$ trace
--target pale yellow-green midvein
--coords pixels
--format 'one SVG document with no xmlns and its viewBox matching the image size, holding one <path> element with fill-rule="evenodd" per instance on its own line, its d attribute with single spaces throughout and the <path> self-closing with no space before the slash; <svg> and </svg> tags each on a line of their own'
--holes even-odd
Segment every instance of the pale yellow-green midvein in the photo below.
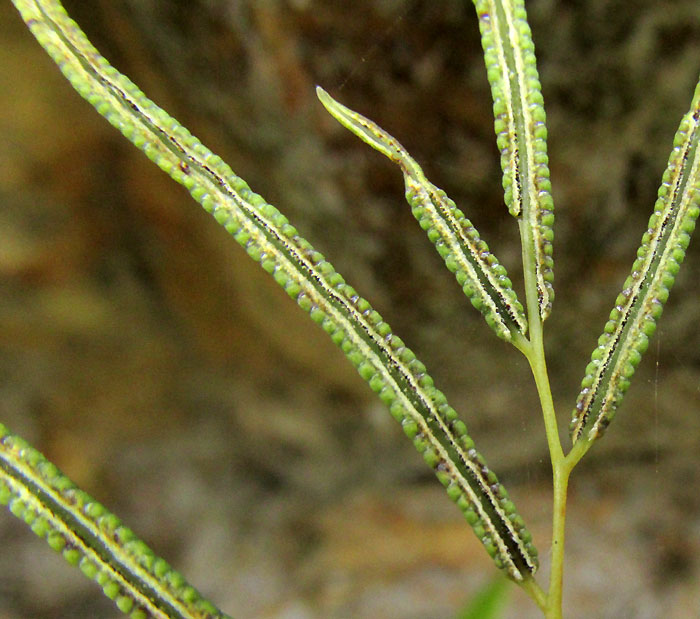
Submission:
<svg viewBox="0 0 700 619">
<path fill-rule="evenodd" d="M 124 612 L 132 612 L 134 617 L 147 617 L 157 619 L 210 619 L 226 617 L 207 602 L 164 561 L 158 558 L 111 514 L 95 501 L 76 488 L 35 450 L 0 426 L 0 497 L 16 515 L 26 521 L 38 535 L 44 537 L 71 562 L 78 564 L 84 573 L 97 581 Z"/>
<path fill-rule="evenodd" d="M 277 210 L 251 191 L 220 159 L 209 151 L 174 120 L 151 102 L 102 58 L 67 17 L 58 2 L 23 2 L 15 0 L 29 26 L 79 92 L 166 172 L 190 190 L 192 194 L 246 249 L 331 336 L 355 365 L 360 373 L 390 406 L 393 412 L 402 412 L 402 424 L 449 490 L 454 486 L 467 501 L 466 512 L 473 509 L 483 530 L 487 547 L 492 544 L 497 561 L 515 580 L 522 580 L 524 572 L 534 572 L 537 564 L 523 525 L 519 523 L 505 492 L 480 458 L 453 410 L 447 406 L 443 395 L 433 387 L 424 367 L 392 332 L 378 314 L 346 284 L 327 261 L 306 242 Z"/>
<path fill-rule="evenodd" d="M 505 185 L 512 193 L 511 199 L 507 201 L 510 213 L 514 216 L 518 216 L 523 212 L 522 203 L 529 198 L 522 195 L 522 183 L 521 174 L 527 171 L 520 169 L 521 149 L 526 150 L 526 164 L 530 163 L 530 155 L 527 142 L 523 139 L 524 128 L 527 124 L 515 110 L 514 101 L 519 100 L 517 108 L 524 114 L 527 109 L 527 102 L 522 100 L 522 92 L 519 86 L 522 82 L 522 59 L 517 49 L 510 48 L 506 54 L 505 46 L 507 41 L 517 41 L 518 37 L 511 39 L 509 34 L 513 33 L 512 17 L 509 2 L 505 7 L 495 2 L 488 2 L 488 20 L 484 15 L 481 20 L 489 22 L 494 31 L 500 35 L 493 38 L 500 71 L 499 83 L 503 93 L 503 101 L 507 108 L 505 119 L 507 126 L 508 163 L 504 170 L 506 177 Z"/>
<path fill-rule="evenodd" d="M 586 373 L 574 412 L 571 429 L 573 440 L 578 441 L 588 427 L 588 440 L 593 440 L 600 435 L 611 420 L 629 384 L 629 380 L 647 347 L 672 285 L 697 217 L 700 187 L 700 120 L 699 97 L 696 91 L 692 109 L 682 120 L 652 218 L 629 277 L 617 300 Z"/>
<path fill-rule="evenodd" d="M 488 307 L 490 315 L 497 321 L 500 335 L 507 340 L 511 339 L 510 329 L 514 327 L 523 335 L 527 329 L 527 323 L 520 303 L 516 301 L 513 289 L 502 285 L 502 277 L 494 275 L 490 265 L 487 265 L 480 250 L 466 235 L 463 228 L 455 218 L 452 210 L 438 188 L 424 178 L 418 178 L 406 175 L 405 181 L 407 189 L 424 208 L 433 227 L 439 231 L 441 239 L 449 248 L 449 258 L 455 261 L 458 267 L 468 274 L 470 280 L 479 291 L 480 298 Z M 462 248 L 467 246 L 474 264 L 469 260 Z M 481 280 L 487 278 L 490 290 L 486 289 Z"/>
<path fill-rule="evenodd" d="M 442 465 L 442 471 L 452 477 L 467 496 L 498 547 L 499 554 L 508 565 L 511 575 L 520 581 L 519 571 L 512 560 L 507 544 L 503 539 L 500 530 L 505 527 L 526 557 L 525 549 L 492 493 L 477 464 L 471 460 L 453 436 L 445 421 L 437 411 L 431 399 L 403 362 L 384 342 L 383 338 L 378 338 L 374 326 L 368 324 L 358 312 L 320 278 L 318 282 L 322 285 L 322 291 L 305 288 L 305 292 L 313 304 L 317 306 L 343 330 L 364 359 L 371 360 L 373 370 L 382 377 L 383 382 L 391 389 L 412 422 L 418 426 L 419 431 L 437 453 Z M 428 411 L 432 419 L 437 422 L 444 436 L 459 455 L 462 463 L 472 474 L 478 485 L 476 489 L 453 464 L 443 445 L 436 437 L 424 417 L 417 409 L 374 350 L 357 331 L 358 324 L 365 330 L 376 346 L 382 350 L 384 357 L 410 387 L 422 406 Z M 296 267 L 281 253 L 278 257 L 280 266 L 290 278 L 296 276 Z M 485 498 L 501 519 L 501 523 L 494 523 L 482 504 Z M 344 311 L 338 311 L 333 304 L 328 302 L 329 298 L 341 305 Z M 264 245 L 270 252 L 274 252 L 274 246 Z"/>
<path fill-rule="evenodd" d="M 539 219 L 537 179 L 535 175 L 535 163 L 533 146 L 535 121 L 531 113 L 531 104 L 526 93 L 527 79 L 521 45 L 510 46 L 507 42 L 521 42 L 522 37 L 515 26 L 511 3 L 494 0 L 489 3 L 494 26 L 502 35 L 495 37 L 503 78 L 502 83 L 507 86 L 505 99 L 509 108 L 509 130 L 515 132 L 510 134 L 510 144 L 515 145 L 510 151 L 510 167 L 513 186 L 514 215 L 521 213 L 529 220 L 529 226 L 533 233 L 537 270 L 537 283 L 541 314 L 544 319 L 550 311 L 550 291 L 544 276 L 544 266 L 546 258 L 544 254 L 544 244 L 540 236 L 542 232 L 542 224 Z M 523 192 L 523 185 L 528 189 Z"/>
<path fill-rule="evenodd" d="M 511 328 L 523 334 L 527 331 L 527 322 L 521 305 L 506 273 L 486 244 L 480 239 L 476 230 L 446 195 L 426 178 L 422 169 L 397 140 L 372 121 L 335 100 L 323 88 L 317 87 L 317 93 L 324 106 L 342 125 L 400 166 L 403 173 L 407 192 L 407 198 L 413 209 L 414 214 L 433 242 L 449 268 L 456 276 L 472 301 L 484 314 L 488 322 L 504 340 L 511 341 Z"/>
<path fill-rule="evenodd" d="M 531 243 L 535 258 L 535 272 L 540 317 L 544 319 L 549 315 L 554 294 L 552 284 L 553 273 L 552 244 L 553 204 L 550 193 L 549 171 L 547 165 L 545 115 L 531 38 L 522 1 L 474 0 L 479 20 L 488 76 L 494 100 L 495 127 L 504 175 L 505 202 L 513 216 L 526 218 L 530 239 L 524 238 L 523 242 Z"/>
<path fill-rule="evenodd" d="M 127 581 L 115 567 L 123 560 L 119 548 L 108 548 L 109 555 L 106 559 L 94 550 L 95 542 L 89 544 L 75 533 L 76 525 L 69 526 L 61 519 L 60 515 L 50 510 L 45 502 L 39 501 L 37 489 L 29 490 L 27 486 L 5 475 L 3 482 L 14 496 L 26 505 L 26 509 L 30 511 L 32 520 L 42 518 L 51 523 L 51 528 L 64 538 L 72 548 L 83 556 L 99 570 L 108 570 L 109 580 L 118 584 L 121 591 L 127 592 L 137 606 L 148 610 L 149 616 L 165 619 L 171 619 L 173 615 L 153 605 L 149 595 L 143 592 L 141 584 L 135 586 L 134 582 L 148 582 L 150 575 L 142 571 L 133 582 Z M 30 477 L 32 484 L 42 492 L 48 494 L 50 490 L 41 486 L 41 480 Z M 152 584 L 154 590 L 158 591 L 158 598 L 165 597 L 159 581 L 155 580 Z M 102 546 L 106 546 L 104 533 L 91 531 Z M 134 572 L 136 567 L 130 558 L 126 558 L 126 573 Z M 91 529 L 93 524 L 87 519 L 78 519 L 80 527 Z M 75 510 L 71 510 L 70 505 L 63 508 L 69 510 L 73 519 L 77 516 Z M 16 468 L 16 462 L 8 462 L 8 468 Z M 180 612 L 181 617 L 187 617 L 187 613 Z M 54 500 L 60 501 L 60 497 L 53 496 Z M 177 607 L 176 601 L 173 607 Z"/>
</svg>

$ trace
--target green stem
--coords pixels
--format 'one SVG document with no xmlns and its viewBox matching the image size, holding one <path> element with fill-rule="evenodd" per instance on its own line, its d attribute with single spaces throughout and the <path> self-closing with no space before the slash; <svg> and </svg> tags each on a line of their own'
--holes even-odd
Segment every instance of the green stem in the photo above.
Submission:
<svg viewBox="0 0 700 619">
<path fill-rule="evenodd" d="M 560 619 L 562 615 L 563 570 L 564 560 L 565 528 L 567 493 L 569 477 L 573 469 L 590 447 L 592 443 L 585 441 L 579 441 L 565 457 L 552 459 L 553 473 L 553 507 L 552 540 L 551 554 L 552 558 L 549 588 L 547 596 L 547 607 L 544 615 L 549 619 Z"/>
<path fill-rule="evenodd" d="M 573 469 L 587 452 L 593 444 L 593 441 L 583 440 L 576 441 L 576 443 L 566 456 L 565 463 L 569 471 L 573 470 Z"/>
<path fill-rule="evenodd" d="M 562 449 L 545 361 L 542 334 L 542 324 L 537 316 L 536 322 L 532 325 L 530 347 L 526 355 L 529 361 L 540 399 L 552 466 L 553 478 L 553 510 L 551 551 L 552 555 L 549 589 L 547 594 L 546 605 L 543 610 L 547 619 L 556 619 L 561 618 L 566 504 L 568 480 L 571 469 Z"/>
<path fill-rule="evenodd" d="M 519 223 L 522 245 L 524 280 L 528 318 L 529 340 L 522 337 L 514 337 L 513 341 L 517 348 L 521 350 L 528 360 L 534 377 L 543 412 L 546 435 L 552 463 L 562 461 L 564 456 L 559 435 L 546 365 L 543 338 L 543 324 L 540 316 L 532 232 L 528 223 L 521 219 Z"/>
<path fill-rule="evenodd" d="M 565 465 L 563 458 L 555 464 L 553 461 L 553 508 L 552 531 L 551 558 L 550 578 L 545 615 L 548 619 L 560 619 L 562 614 L 563 569 L 564 565 L 565 530 L 567 492 L 570 470 Z"/>
<path fill-rule="evenodd" d="M 547 596 L 535 579 L 531 577 L 526 577 L 519 585 L 535 602 L 543 612 L 546 612 L 547 606 Z"/>
<path fill-rule="evenodd" d="M 552 560 L 548 593 L 544 595 L 539 587 L 535 588 L 529 587 L 525 589 L 542 610 L 547 619 L 560 619 L 562 615 L 562 602 L 566 505 L 568 482 L 571 471 L 585 451 L 581 448 L 565 457 L 562 448 L 546 365 L 543 338 L 543 325 L 539 310 L 532 232 L 528 223 L 521 219 L 520 226 L 522 245 L 523 265 L 529 327 L 529 340 L 523 337 L 516 338 L 514 342 L 527 358 L 535 381 L 541 405 L 547 440 L 552 465 L 553 483 L 553 501 L 552 544 L 551 548 Z"/>
</svg>

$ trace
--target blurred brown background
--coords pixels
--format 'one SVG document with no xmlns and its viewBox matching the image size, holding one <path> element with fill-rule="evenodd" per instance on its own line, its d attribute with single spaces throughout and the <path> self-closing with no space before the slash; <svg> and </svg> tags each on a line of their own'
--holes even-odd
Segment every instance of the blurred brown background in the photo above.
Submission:
<svg viewBox="0 0 700 619">
<path fill-rule="evenodd" d="M 202 590 L 236 618 L 450 618 L 494 573 L 482 549 L 401 431 L 331 343 L 187 194 L 156 169 L 74 93 L 27 31 L 9 2 L 1 3 L 0 17 L 0 421 L 32 442 L 86 490 L 110 507 Z M 461 0 L 327 0 L 72 0 L 65 5 L 106 57 L 194 132 L 293 222 L 377 308 L 423 360 L 512 494 L 535 536 L 547 571 L 550 476 L 542 423 L 525 360 L 487 330 L 410 216 L 398 170 L 335 123 L 315 100 L 315 83 L 393 133 L 472 219 L 519 284 L 519 244 L 516 227 L 503 204 L 488 89 L 473 6 Z M 557 213 L 555 256 L 557 300 L 546 330 L 555 400 L 565 429 L 586 361 L 630 264 L 652 206 L 678 120 L 687 108 L 700 68 L 700 11 L 695 1 L 534 0 L 528 4 L 548 112 L 551 167 Z M 694 617 L 700 615 L 700 472 L 700 335 L 698 306 L 700 250 L 695 242 L 657 334 L 617 420 L 576 472 L 572 481 L 565 595 L 568 617 Z M 119 617 L 110 602 L 7 513 L 0 515 L 0 618 Z M 538 617 L 532 605 L 516 590 L 507 617 Z"/>
</svg>

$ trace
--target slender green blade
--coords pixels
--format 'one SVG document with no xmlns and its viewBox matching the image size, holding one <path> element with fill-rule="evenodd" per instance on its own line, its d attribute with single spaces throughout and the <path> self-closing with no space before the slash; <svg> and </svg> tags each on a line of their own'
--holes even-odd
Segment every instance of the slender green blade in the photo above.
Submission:
<svg viewBox="0 0 700 619">
<path fill-rule="evenodd" d="M 191 195 L 200 203 L 328 334 L 390 410 L 463 513 L 498 566 L 517 582 L 529 577 L 537 569 L 537 553 L 522 520 L 502 485 L 476 450 L 464 424 L 428 375 L 424 366 L 383 319 L 299 233 L 279 211 L 254 192 L 229 167 L 170 116 L 147 98 L 133 83 L 106 62 L 56 0 L 13 0 L 35 37 L 48 52 L 77 91 L 157 165 L 190 191 Z"/>
<path fill-rule="evenodd" d="M 554 212 L 548 163 L 546 119 L 531 35 L 523 0 L 474 0 L 479 21 L 488 79 L 491 86 L 498 148 L 500 152 L 506 205 L 513 216 L 523 219 L 528 226 L 522 242 L 529 244 L 535 256 L 535 273 L 540 317 L 543 321 L 550 313 L 554 296 L 552 251 Z"/>
<path fill-rule="evenodd" d="M 700 209 L 700 86 L 699 82 L 690 110 L 683 118 L 674 140 L 674 144 L 653 211 L 630 273 L 618 297 L 586 370 L 571 422 L 572 441 L 594 440 L 602 434 L 614 416 L 653 333 L 686 252 Z"/>
<path fill-rule="evenodd" d="M 527 322 L 521 305 L 504 268 L 479 235 L 476 229 L 445 193 L 427 180 L 421 168 L 400 143 L 372 121 L 334 100 L 323 88 L 317 87 L 318 97 L 331 115 L 358 137 L 399 165 L 403 173 L 406 187 L 406 198 L 412 208 L 412 213 L 424 230 L 474 306 L 481 311 L 490 327 L 503 339 L 510 341 L 513 331 L 524 334 L 527 328 Z"/>
<path fill-rule="evenodd" d="M 228 617 L 209 602 L 164 560 L 159 557 L 115 516 L 86 493 L 80 490 L 40 453 L 0 424 L 0 501 L 17 517 L 29 525 L 34 533 L 45 540 L 71 564 L 79 567 L 84 574 L 99 583 L 107 597 L 113 600 L 121 611 L 135 617 L 159 619 L 211 619 Z"/>
</svg>

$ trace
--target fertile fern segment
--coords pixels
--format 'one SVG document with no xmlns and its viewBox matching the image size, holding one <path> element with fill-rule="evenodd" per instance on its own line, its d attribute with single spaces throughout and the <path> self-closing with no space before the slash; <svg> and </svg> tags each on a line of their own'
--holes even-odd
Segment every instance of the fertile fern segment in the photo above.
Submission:
<svg viewBox="0 0 700 619">
<path fill-rule="evenodd" d="M 309 244 L 277 209 L 263 201 L 223 162 L 102 58 L 57 1 L 14 0 L 29 27 L 79 93 L 165 172 L 188 189 L 194 198 L 210 213 L 322 328 L 326 331 L 380 398 L 384 401 L 466 517 L 491 556 L 514 580 L 521 581 L 537 569 L 537 556 L 531 538 L 508 495 L 476 450 L 465 426 L 432 381 L 424 366 L 375 310 L 349 286 L 326 259 Z"/>
<path fill-rule="evenodd" d="M 26 522 L 37 535 L 44 539 L 70 563 L 79 567 L 84 574 L 98 583 L 107 597 L 114 600 L 119 609 L 135 619 L 211 619 L 227 617 L 207 601 L 162 559 L 157 556 L 112 514 L 87 494 L 78 489 L 35 449 L 0 425 L 0 503 L 7 505 L 13 514 Z"/>
<path fill-rule="evenodd" d="M 461 286 L 473 305 L 482 312 L 488 324 L 502 338 L 509 341 L 513 330 L 524 334 L 527 328 L 527 322 L 521 305 L 504 268 L 481 238 L 473 225 L 447 196 L 444 192 L 428 181 L 420 167 L 399 142 L 373 122 L 336 101 L 319 86 L 317 93 L 324 106 L 340 123 L 377 150 L 399 165 L 403 173 L 406 187 L 406 196 L 414 215 Z"/>
<path fill-rule="evenodd" d="M 691 109 L 683 118 L 674 140 L 674 145 L 653 212 L 630 274 L 626 280 L 591 358 L 574 411 L 571 426 L 572 439 L 575 443 L 583 437 L 590 441 L 600 436 L 612 419 L 629 385 L 630 381 L 654 331 L 684 256 L 699 213 L 700 197 L 700 83 L 696 89 Z"/>
<path fill-rule="evenodd" d="M 522 0 L 474 0 L 478 16 L 488 77 L 494 102 L 495 130 L 500 151 L 506 204 L 510 213 L 526 222 L 535 258 L 535 273 L 540 317 L 543 321 L 550 313 L 554 296 L 552 251 L 554 212 L 549 175 L 546 139 L 545 113 L 531 34 Z"/>
</svg>

